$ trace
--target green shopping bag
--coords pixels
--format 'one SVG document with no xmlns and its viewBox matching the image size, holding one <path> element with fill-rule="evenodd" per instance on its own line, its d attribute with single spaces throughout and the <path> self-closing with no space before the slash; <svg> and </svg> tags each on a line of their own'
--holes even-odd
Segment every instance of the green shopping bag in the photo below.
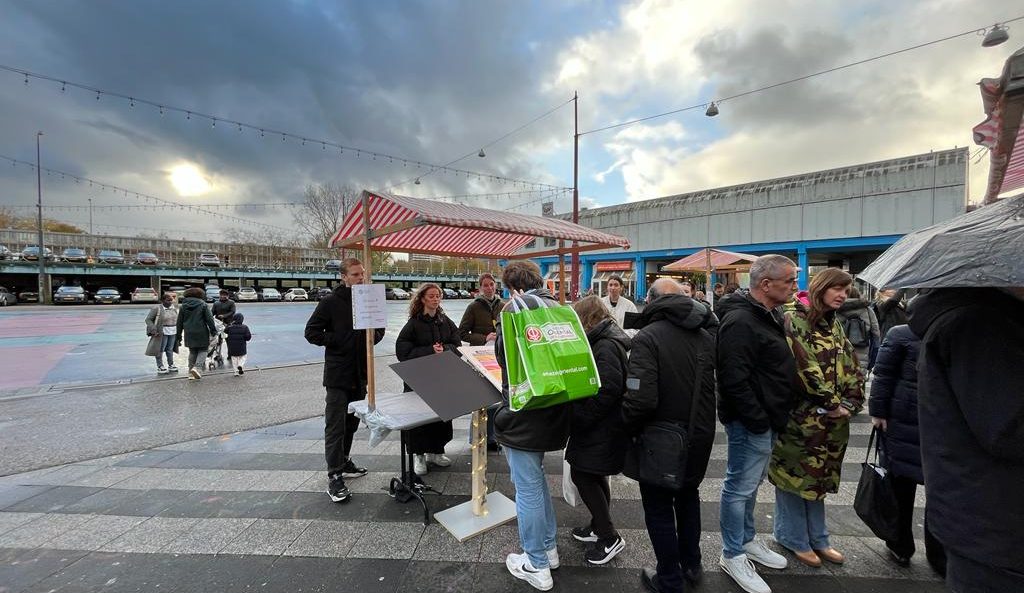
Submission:
<svg viewBox="0 0 1024 593">
<path fill-rule="evenodd" d="M 502 312 L 502 331 L 509 388 L 509 404 L 513 411 L 548 407 L 595 395 L 600 387 L 600 380 L 589 342 L 575 311 L 570 306 L 550 305 L 543 299 L 531 294 L 513 296 L 508 309 Z M 536 304 L 536 308 L 528 308 L 527 299 Z"/>
</svg>

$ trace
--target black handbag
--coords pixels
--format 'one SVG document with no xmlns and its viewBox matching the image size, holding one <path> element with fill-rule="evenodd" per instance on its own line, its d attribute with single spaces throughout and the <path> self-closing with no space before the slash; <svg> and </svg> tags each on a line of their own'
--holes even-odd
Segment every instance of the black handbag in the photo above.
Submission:
<svg viewBox="0 0 1024 593">
<path fill-rule="evenodd" d="M 891 474 L 884 468 L 878 464 L 878 452 L 876 448 L 874 462 L 869 461 L 877 431 L 874 427 L 869 438 L 867 457 L 863 463 L 854 503 L 855 512 L 877 537 L 885 541 L 895 541 L 899 539 L 898 505 Z"/>
<path fill-rule="evenodd" d="M 690 438 L 698 405 L 703 371 L 703 356 L 698 354 L 696 378 L 691 400 L 689 424 L 685 428 L 675 421 L 659 420 L 645 424 L 640 434 L 634 437 L 626 455 L 623 470 L 625 476 L 644 484 L 675 490 L 681 489 L 684 484 Z"/>
</svg>

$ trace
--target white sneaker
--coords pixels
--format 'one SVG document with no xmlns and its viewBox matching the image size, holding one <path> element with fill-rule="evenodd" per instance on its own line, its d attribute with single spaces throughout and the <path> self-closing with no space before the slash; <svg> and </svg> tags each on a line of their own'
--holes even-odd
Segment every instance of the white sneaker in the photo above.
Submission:
<svg viewBox="0 0 1024 593">
<path fill-rule="evenodd" d="M 413 455 L 413 469 L 415 473 L 421 476 L 428 474 L 428 469 L 426 461 L 425 455 L 421 454 Z"/>
<path fill-rule="evenodd" d="M 553 580 L 549 568 L 538 569 L 533 567 L 527 555 L 523 554 L 509 554 L 506 559 L 506 567 L 513 576 L 517 578 L 525 581 L 535 588 L 542 591 L 547 591 L 553 588 Z"/>
<path fill-rule="evenodd" d="M 194 379 L 195 380 L 201 379 L 202 376 L 198 368 L 194 367 L 192 368 L 191 368 L 189 372 L 190 374 L 190 378 Z"/>
<path fill-rule="evenodd" d="M 426 462 L 431 463 L 440 467 L 449 467 L 451 464 L 451 460 L 446 455 L 442 454 L 426 454 Z"/>
<path fill-rule="evenodd" d="M 753 564 L 744 553 L 733 558 L 725 558 L 724 555 L 720 555 L 719 564 L 723 571 L 728 575 L 745 591 L 749 593 L 771 593 L 771 589 L 757 573 Z"/>
<path fill-rule="evenodd" d="M 762 541 L 755 538 L 743 546 L 745 553 L 749 559 L 762 565 L 768 568 L 777 569 L 785 569 L 788 564 L 787 558 L 769 549 Z"/>
<path fill-rule="evenodd" d="M 558 552 L 557 548 L 553 548 L 553 549 L 545 551 L 549 562 L 549 568 L 552 570 L 560 568 L 560 561 Z"/>
</svg>

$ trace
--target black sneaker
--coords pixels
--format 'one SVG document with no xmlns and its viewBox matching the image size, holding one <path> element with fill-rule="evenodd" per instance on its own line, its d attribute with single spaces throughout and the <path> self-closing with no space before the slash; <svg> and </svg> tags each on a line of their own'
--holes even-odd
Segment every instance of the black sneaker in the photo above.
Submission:
<svg viewBox="0 0 1024 593">
<path fill-rule="evenodd" d="M 356 466 L 350 457 L 342 468 L 341 473 L 343 478 L 356 478 L 365 476 L 368 472 L 367 468 Z"/>
<path fill-rule="evenodd" d="M 344 502 L 350 498 L 351 494 L 344 482 L 344 479 L 340 476 L 334 476 L 336 477 L 330 478 L 327 492 L 332 501 L 336 503 Z"/>
<path fill-rule="evenodd" d="M 696 587 L 702 580 L 704 572 L 701 564 L 691 568 L 687 568 L 683 570 L 683 577 L 688 584 L 692 587 Z"/>
<path fill-rule="evenodd" d="M 587 548 L 584 557 L 587 563 L 593 565 L 602 565 L 607 563 L 613 559 L 616 555 L 624 549 L 625 543 L 621 536 L 617 536 L 613 539 L 603 540 L 599 540 Z"/>
<path fill-rule="evenodd" d="M 658 583 L 656 570 L 648 567 L 643 567 L 641 573 L 641 582 L 644 588 L 651 593 L 662 593 L 661 589 Z"/>
<path fill-rule="evenodd" d="M 582 542 L 589 543 L 598 541 L 598 537 L 593 531 L 591 525 L 586 525 L 588 526 L 575 528 L 572 531 L 572 537 L 576 540 Z"/>
<path fill-rule="evenodd" d="M 910 557 L 902 555 L 898 553 L 891 548 L 887 548 L 891 558 L 898 565 L 905 568 L 910 566 Z"/>
</svg>

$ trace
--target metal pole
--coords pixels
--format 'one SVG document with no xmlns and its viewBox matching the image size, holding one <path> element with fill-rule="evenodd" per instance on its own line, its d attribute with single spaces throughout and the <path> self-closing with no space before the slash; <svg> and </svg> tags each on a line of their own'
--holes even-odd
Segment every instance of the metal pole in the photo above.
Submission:
<svg viewBox="0 0 1024 593">
<path fill-rule="evenodd" d="M 578 107 L 578 91 L 574 95 L 574 153 L 573 176 L 573 207 L 572 222 L 578 225 L 579 209 L 578 178 L 578 150 L 579 146 Z M 574 240 L 572 244 L 571 265 L 570 298 L 575 301 L 579 296 L 580 267 L 579 256 L 579 252 L 576 248 L 578 243 Z"/>
<path fill-rule="evenodd" d="M 40 139 L 44 132 L 38 131 L 36 136 L 37 144 L 37 164 L 36 168 L 37 174 L 37 220 L 38 260 L 38 297 L 37 301 L 40 305 L 46 302 L 45 293 L 45 248 L 43 242 L 43 222 L 41 188 L 41 162 Z"/>
<path fill-rule="evenodd" d="M 93 235 L 93 216 L 92 199 L 90 198 L 88 199 L 89 207 L 89 229 L 90 235 Z"/>
</svg>

